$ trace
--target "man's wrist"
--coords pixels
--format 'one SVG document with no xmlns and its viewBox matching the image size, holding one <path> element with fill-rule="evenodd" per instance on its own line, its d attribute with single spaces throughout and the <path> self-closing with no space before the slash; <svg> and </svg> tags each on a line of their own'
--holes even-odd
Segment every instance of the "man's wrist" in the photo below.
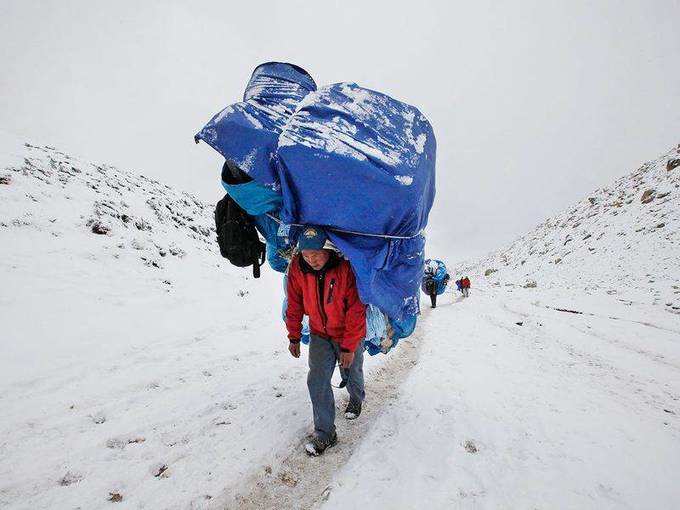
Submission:
<svg viewBox="0 0 680 510">
<path fill-rule="evenodd" d="M 300 338 L 294 339 L 296 338 L 289 338 L 290 343 L 296 344 L 300 343 Z"/>
</svg>

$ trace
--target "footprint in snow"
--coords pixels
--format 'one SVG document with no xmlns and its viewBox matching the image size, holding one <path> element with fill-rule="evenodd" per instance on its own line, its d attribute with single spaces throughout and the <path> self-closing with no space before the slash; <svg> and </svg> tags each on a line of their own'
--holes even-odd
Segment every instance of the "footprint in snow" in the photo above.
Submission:
<svg viewBox="0 0 680 510">
<path fill-rule="evenodd" d="M 465 449 L 468 453 L 474 454 L 478 452 L 478 449 L 474 441 L 470 440 L 466 440 L 463 445 Z"/>
<path fill-rule="evenodd" d="M 82 481 L 84 477 L 80 474 L 71 472 L 72 471 L 67 471 L 65 475 L 60 478 L 58 482 L 60 486 L 69 486 L 76 483 Z"/>
<path fill-rule="evenodd" d="M 112 502 L 122 502 L 123 500 L 123 496 L 118 492 L 109 492 L 109 496 L 108 500 Z"/>
<path fill-rule="evenodd" d="M 140 444 L 146 441 L 144 437 L 115 437 L 107 440 L 106 447 L 112 449 L 124 449 L 127 445 Z"/>
<path fill-rule="evenodd" d="M 165 478 L 169 477 L 168 467 L 167 464 L 154 464 L 156 465 L 152 466 L 151 471 L 154 477 L 159 478 Z"/>
<path fill-rule="evenodd" d="M 279 473 L 278 477 L 281 482 L 285 485 L 289 487 L 294 487 L 298 484 L 298 480 L 293 474 L 284 471 L 284 472 Z"/>
<path fill-rule="evenodd" d="M 102 424 L 106 422 L 106 417 L 104 413 L 103 412 L 99 412 L 92 415 L 90 415 L 90 417 L 95 424 Z"/>
</svg>

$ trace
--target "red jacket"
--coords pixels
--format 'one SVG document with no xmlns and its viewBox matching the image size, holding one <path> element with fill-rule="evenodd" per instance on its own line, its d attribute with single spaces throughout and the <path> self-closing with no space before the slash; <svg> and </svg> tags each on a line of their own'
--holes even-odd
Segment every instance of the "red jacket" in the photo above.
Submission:
<svg viewBox="0 0 680 510">
<path fill-rule="evenodd" d="M 353 352 L 366 334 L 366 307 L 359 299 L 354 274 L 348 261 L 341 259 L 333 252 L 324 268 L 318 271 L 313 270 L 298 253 L 292 260 L 288 270 L 287 289 L 288 304 L 286 312 L 286 324 L 290 339 L 294 341 L 301 339 L 302 319 L 305 314 L 309 316 L 311 333 L 324 338 L 331 339 L 339 344 L 342 351 Z"/>
<path fill-rule="evenodd" d="M 461 282 L 462 287 L 465 288 L 470 288 L 471 285 L 470 282 L 469 278 L 464 278 Z"/>
</svg>

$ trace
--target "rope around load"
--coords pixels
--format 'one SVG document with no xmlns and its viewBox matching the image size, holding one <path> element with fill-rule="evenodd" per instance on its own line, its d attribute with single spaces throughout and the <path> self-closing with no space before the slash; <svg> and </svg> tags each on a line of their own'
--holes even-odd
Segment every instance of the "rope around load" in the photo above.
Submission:
<svg viewBox="0 0 680 510">
<path fill-rule="evenodd" d="M 380 234 L 376 234 L 353 231 L 341 229 L 333 227 L 324 227 L 324 229 L 339 233 L 348 234 L 358 235 L 363 236 L 390 239 L 400 239 L 404 240 L 408 239 L 412 239 L 422 234 L 422 231 L 420 231 L 416 234 L 411 236 L 401 236 Z M 280 225 L 285 223 L 275 216 L 269 213 L 266 213 L 267 216 L 279 224 Z M 298 227 L 305 227 L 309 225 L 298 224 L 296 223 L 291 223 L 286 225 Z"/>
</svg>

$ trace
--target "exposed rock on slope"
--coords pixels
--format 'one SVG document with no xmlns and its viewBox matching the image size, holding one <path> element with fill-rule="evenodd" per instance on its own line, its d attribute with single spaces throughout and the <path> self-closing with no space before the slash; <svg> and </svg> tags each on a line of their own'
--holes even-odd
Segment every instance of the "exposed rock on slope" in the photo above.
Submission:
<svg viewBox="0 0 680 510">
<path fill-rule="evenodd" d="M 111 166 L 83 162 L 51 147 L 41 147 L 25 144 L 22 163 L 15 163 L 2 170 L 2 202 L 0 206 L 0 230 L 28 229 L 46 233 L 57 238 L 69 233 L 77 236 L 78 240 L 70 239 L 72 248 L 95 252 L 102 248 L 116 259 L 124 253 L 133 253 L 144 264 L 154 268 L 162 267 L 164 257 L 181 258 L 189 251 L 195 253 L 210 252 L 213 257 L 215 250 L 212 209 L 187 193 L 177 191 L 152 179 L 123 171 Z M 53 244 L 43 239 L 35 249 Z M 100 235 L 101 239 L 86 239 L 96 234 Z"/>
<path fill-rule="evenodd" d="M 534 281 L 539 286 L 580 290 L 588 292 L 601 290 L 621 298 L 666 306 L 668 311 L 680 313 L 680 169 L 676 162 L 680 160 L 680 145 L 655 160 L 646 163 L 630 174 L 618 179 L 610 186 L 597 190 L 568 210 L 544 222 L 506 248 L 485 258 L 476 268 L 493 284 L 531 286 L 526 283 Z"/>
</svg>

